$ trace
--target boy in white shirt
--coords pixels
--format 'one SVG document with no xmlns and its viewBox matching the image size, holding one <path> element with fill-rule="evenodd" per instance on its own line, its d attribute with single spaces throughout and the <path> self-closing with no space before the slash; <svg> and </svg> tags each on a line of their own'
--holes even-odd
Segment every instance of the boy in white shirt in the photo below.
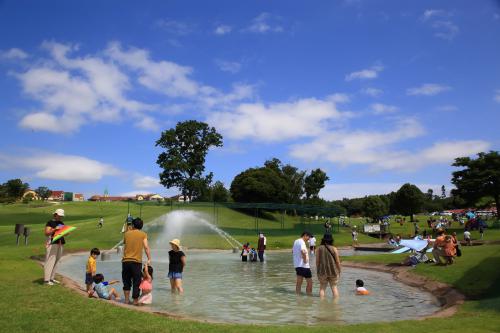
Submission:
<svg viewBox="0 0 500 333">
<path fill-rule="evenodd" d="M 311 296 L 312 292 L 312 275 L 309 262 L 309 252 L 306 246 L 306 242 L 312 237 L 311 233 L 307 231 L 304 231 L 299 239 L 295 240 L 292 251 L 293 255 L 293 260 L 296 273 L 297 277 L 296 284 L 296 293 L 299 294 L 301 293 L 301 288 L 304 277 L 306 280 L 306 293 Z"/>
</svg>

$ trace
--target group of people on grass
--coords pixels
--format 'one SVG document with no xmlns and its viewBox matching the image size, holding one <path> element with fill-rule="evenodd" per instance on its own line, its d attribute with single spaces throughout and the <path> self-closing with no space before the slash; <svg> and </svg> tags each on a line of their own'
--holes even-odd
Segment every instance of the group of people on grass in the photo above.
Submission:
<svg viewBox="0 0 500 333">
<path fill-rule="evenodd" d="M 143 221 L 139 218 L 127 220 L 127 225 L 124 229 L 122 269 L 122 277 L 124 300 L 127 304 L 131 303 L 135 305 L 152 304 L 153 275 L 154 270 L 151 264 L 151 256 L 146 232 L 142 232 Z M 62 256 L 65 242 L 64 236 L 54 241 L 54 233 L 64 226 L 63 218 L 65 214 L 64 209 L 57 209 L 54 213 L 52 219 L 47 222 L 44 232 L 47 238 L 46 249 L 46 258 L 44 266 L 44 282 L 47 286 L 60 283 L 55 277 L 59 261 Z M 111 300 L 120 300 L 120 295 L 111 285 L 120 282 L 116 280 L 106 281 L 104 275 L 97 272 L 96 258 L 101 254 L 99 248 L 93 248 L 86 263 L 85 284 L 89 297 L 96 295 L 100 298 Z M 173 293 L 183 293 L 182 280 L 182 273 L 186 263 L 186 256 L 182 250 L 179 239 L 174 239 L 169 242 L 171 249 L 169 253 L 169 269 L 168 276 Z M 143 253 L 146 253 L 147 260 L 143 265 Z M 132 302 L 129 298 L 132 290 Z"/>
</svg>

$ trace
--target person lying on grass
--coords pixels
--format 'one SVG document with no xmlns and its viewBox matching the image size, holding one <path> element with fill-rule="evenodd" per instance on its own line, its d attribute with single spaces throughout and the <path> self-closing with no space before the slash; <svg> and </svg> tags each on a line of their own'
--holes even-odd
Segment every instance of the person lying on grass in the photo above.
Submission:
<svg viewBox="0 0 500 333">
<path fill-rule="evenodd" d="M 113 288 L 110 289 L 108 286 L 119 282 L 118 280 L 104 281 L 104 277 L 103 274 L 96 274 L 94 277 L 94 282 L 95 284 L 94 289 L 99 297 L 105 299 L 110 300 L 114 300 L 119 301 L 120 297 L 117 291 Z"/>
</svg>

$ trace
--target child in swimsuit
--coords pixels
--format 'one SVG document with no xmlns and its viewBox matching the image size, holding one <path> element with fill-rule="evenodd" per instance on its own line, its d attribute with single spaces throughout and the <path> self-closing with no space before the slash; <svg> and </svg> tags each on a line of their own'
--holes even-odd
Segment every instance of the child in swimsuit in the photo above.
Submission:
<svg viewBox="0 0 500 333">
<path fill-rule="evenodd" d="M 139 299 L 139 304 L 142 305 L 148 305 L 152 303 L 152 292 L 153 268 L 151 267 L 146 264 L 144 267 L 142 275 L 143 275 L 141 283 L 139 287 L 141 291 L 141 295 Z"/>
<path fill-rule="evenodd" d="M 358 279 L 357 281 L 356 279 L 356 295 L 369 295 L 370 293 L 364 286 L 364 282 L 362 280 Z"/>
</svg>

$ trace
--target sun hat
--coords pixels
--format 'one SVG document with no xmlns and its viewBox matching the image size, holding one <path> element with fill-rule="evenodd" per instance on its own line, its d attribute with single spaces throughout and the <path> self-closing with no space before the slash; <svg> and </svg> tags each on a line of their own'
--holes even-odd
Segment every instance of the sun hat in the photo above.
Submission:
<svg viewBox="0 0 500 333">
<path fill-rule="evenodd" d="M 169 242 L 169 243 L 178 247 L 179 249 L 180 247 L 180 240 L 178 239 L 174 239 Z"/>
<path fill-rule="evenodd" d="M 64 217 L 65 215 L 65 213 L 63 209 L 55 209 L 57 210 L 53 213 L 56 214 L 59 216 Z"/>
</svg>

